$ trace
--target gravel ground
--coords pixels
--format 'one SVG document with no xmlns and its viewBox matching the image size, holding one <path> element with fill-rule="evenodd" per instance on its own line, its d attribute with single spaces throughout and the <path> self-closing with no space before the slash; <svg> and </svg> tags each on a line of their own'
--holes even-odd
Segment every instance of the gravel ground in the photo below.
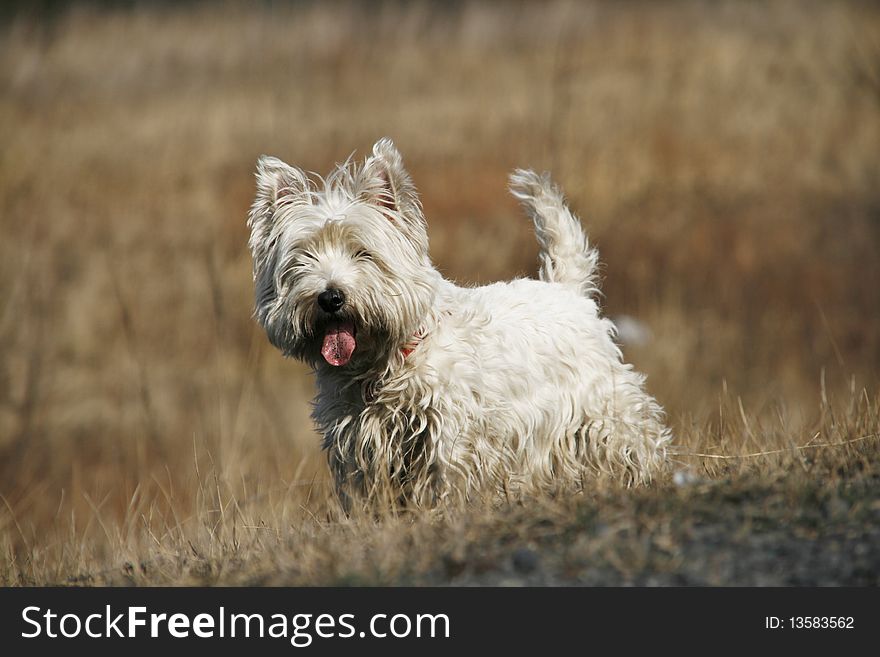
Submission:
<svg viewBox="0 0 880 657">
<path fill-rule="evenodd" d="M 735 466 L 709 476 L 676 477 L 666 484 L 627 490 L 609 487 L 586 494 L 562 494 L 448 511 L 301 521 L 230 542 L 217 533 L 203 544 L 188 543 L 145 551 L 134 561 L 115 559 L 106 570 L 81 572 L 57 583 L 83 585 L 405 586 L 878 586 L 880 575 L 880 441 L 873 440 L 848 453 L 827 452 L 813 463 L 792 455 L 774 462 Z"/>
<path fill-rule="evenodd" d="M 548 523 L 558 529 L 526 544 L 511 547 L 504 556 L 487 545 L 482 559 L 479 544 L 463 559 L 447 558 L 445 572 L 435 572 L 423 582 L 467 585 L 710 586 L 876 586 L 880 581 L 880 480 L 876 475 L 829 488 L 820 483 L 799 487 L 796 501 L 784 480 L 772 487 L 757 481 L 720 481 L 695 485 L 689 490 L 669 490 L 651 497 L 637 496 L 590 512 L 587 503 L 582 519 L 567 526 Z"/>
</svg>

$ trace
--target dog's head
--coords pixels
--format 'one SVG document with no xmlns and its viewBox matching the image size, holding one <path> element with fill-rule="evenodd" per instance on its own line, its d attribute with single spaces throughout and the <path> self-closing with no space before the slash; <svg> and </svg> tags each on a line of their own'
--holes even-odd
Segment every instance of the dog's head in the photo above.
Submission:
<svg viewBox="0 0 880 657">
<path fill-rule="evenodd" d="M 248 220 L 254 268 L 256 318 L 264 326 L 271 342 L 285 353 L 317 367 L 368 367 L 410 339 L 433 302 L 436 275 L 429 260 L 426 226 L 418 196 L 397 150 L 388 138 L 376 142 L 372 153 L 361 166 L 350 161 L 338 166 L 327 178 L 314 183 L 300 170 L 272 157 L 262 156 L 257 165 L 257 193 Z"/>
</svg>

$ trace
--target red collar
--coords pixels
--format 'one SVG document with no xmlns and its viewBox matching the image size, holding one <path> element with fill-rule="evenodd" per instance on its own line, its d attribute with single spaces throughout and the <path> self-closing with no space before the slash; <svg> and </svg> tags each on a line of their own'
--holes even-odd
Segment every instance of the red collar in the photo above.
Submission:
<svg viewBox="0 0 880 657">
<path fill-rule="evenodd" d="M 424 333 L 421 329 L 420 331 L 414 334 L 410 342 L 409 342 L 401 348 L 401 352 L 405 359 L 408 358 L 418 345 L 425 337 Z"/>
</svg>

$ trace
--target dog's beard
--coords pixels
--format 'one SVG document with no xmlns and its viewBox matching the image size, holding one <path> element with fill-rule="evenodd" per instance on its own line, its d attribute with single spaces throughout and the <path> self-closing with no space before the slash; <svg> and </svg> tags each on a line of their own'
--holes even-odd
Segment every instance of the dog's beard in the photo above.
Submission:
<svg viewBox="0 0 880 657">
<path fill-rule="evenodd" d="M 376 317 L 366 317 L 353 312 L 319 317 L 314 320 L 308 333 L 308 338 L 301 343 L 301 348 L 294 355 L 316 367 L 323 366 L 351 376 L 359 376 L 383 367 L 389 356 L 401 343 L 402 327 L 388 325 L 388 318 Z"/>
<path fill-rule="evenodd" d="M 267 328 L 270 338 L 284 353 L 308 364 L 315 369 L 334 370 L 353 376 L 384 370 L 389 361 L 421 328 L 433 298 L 432 288 L 415 284 L 408 290 L 395 277 L 377 283 L 345 286 L 342 290 L 346 300 L 344 306 L 335 312 L 325 312 L 316 299 L 325 286 L 320 284 L 301 289 L 293 285 L 281 291 L 283 296 L 275 311 L 268 315 Z M 430 279 L 432 271 L 423 276 Z"/>
</svg>

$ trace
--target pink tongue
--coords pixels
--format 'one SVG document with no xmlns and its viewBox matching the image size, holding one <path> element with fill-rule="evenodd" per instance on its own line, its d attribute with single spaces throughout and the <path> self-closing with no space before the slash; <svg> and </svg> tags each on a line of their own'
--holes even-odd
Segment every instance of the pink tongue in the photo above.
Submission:
<svg viewBox="0 0 880 657">
<path fill-rule="evenodd" d="M 342 323 L 344 324 L 335 325 L 328 327 L 325 334 L 321 351 L 322 355 L 329 364 L 335 366 L 343 366 L 349 362 L 356 347 L 356 343 L 354 335 L 354 326 L 350 323 Z"/>
</svg>

